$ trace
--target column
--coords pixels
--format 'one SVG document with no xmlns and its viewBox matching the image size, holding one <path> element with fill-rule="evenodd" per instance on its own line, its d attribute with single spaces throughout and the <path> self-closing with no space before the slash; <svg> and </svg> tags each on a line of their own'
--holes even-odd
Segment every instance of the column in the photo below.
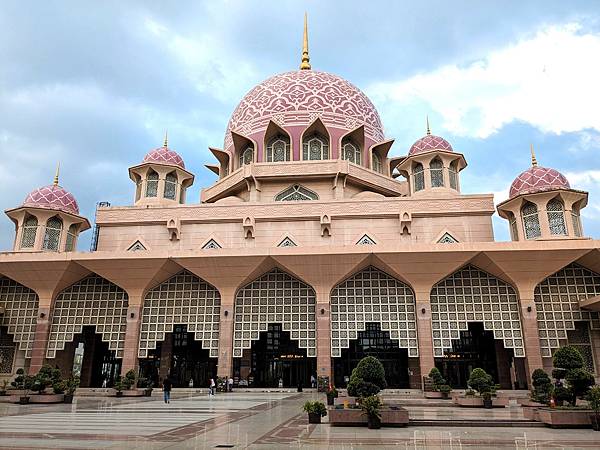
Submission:
<svg viewBox="0 0 600 450">
<path fill-rule="evenodd" d="M 51 316 L 52 294 L 44 292 L 42 293 L 38 292 L 39 305 L 35 330 L 35 334 L 31 356 L 29 367 L 28 374 L 32 375 L 36 374 L 45 363 L 46 359 L 46 352 L 48 344 L 50 326 L 51 324 Z"/>
<path fill-rule="evenodd" d="M 219 334 L 219 351 L 217 373 L 217 377 L 228 377 L 233 376 L 233 339 L 235 308 L 235 287 L 219 288 L 221 299 L 220 317 Z"/>
<path fill-rule="evenodd" d="M 333 378 L 331 359 L 330 302 L 330 297 L 331 288 L 328 286 L 320 286 L 315 288 L 316 296 L 316 318 L 317 356 L 317 377 L 328 377 L 331 383 Z"/>
<path fill-rule="evenodd" d="M 526 368 L 528 375 L 529 381 L 534 370 L 538 368 L 543 368 L 537 321 L 537 313 L 534 298 L 534 287 L 526 286 L 517 286 L 519 293 L 519 299 L 521 310 L 521 320 L 526 356 Z"/>
<path fill-rule="evenodd" d="M 423 388 L 423 377 L 428 375 L 430 371 L 435 365 L 434 358 L 431 320 L 430 295 L 431 287 L 427 286 L 419 289 L 415 288 L 416 311 L 418 343 L 419 349 L 419 363 L 421 375 L 421 388 Z"/>
<path fill-rule="evenodd" d="M 138 293 L 137 297 L 129 296 L 129 306 L 127 311 L 126 326 L 126 330 L 122 362 L 121 373 L 124 374 L 133 369 L 136 373 L 138 371 L 139 363 L 138 354 L 140 331 L 143 304 Z"/>
</svg>

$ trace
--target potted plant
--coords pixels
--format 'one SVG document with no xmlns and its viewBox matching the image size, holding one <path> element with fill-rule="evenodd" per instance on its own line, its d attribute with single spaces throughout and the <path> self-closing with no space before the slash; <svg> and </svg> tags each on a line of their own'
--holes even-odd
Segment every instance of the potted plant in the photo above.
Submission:
<svg viewBox="0 0 600 450">
<path fill-rule="evenodd" d="M 452 390 L 452 389 L 449 385 L 445 384 L 443 384 L 438 387 L 438 388 L 442 396 L 442 399 L 449 399 L 449 395 Z"/>
<path fill-rule="evenodd" d="M 153 381 L 149 379 L 144 378 L 140 378 L 138 381 L 138 387 L 140 387 L 144 388 L 144 395 L 147 397 L 151 397 L 153 390 Z M 144 381 L 140 383 L 140 380 Z"/>
<path fill-rule="evenodd" d="M 571 390 L 561 384 L 553 389 L 553 394 L 556 406 L 562 407 L 565 401 L 570 401 L 572 398 Z"/>
<path fill-rule="evenodd" d="M 483 369 L 479 368 L 475 368 L 471 373 L 468 382 L 469 387 L 473 389 L 478 392 L 483 401 L 484 408 L 492 408 L 492 399 L 491 399 L 494 386 L 493 380 L 492 376 L 486 373 Z"/>
<path fill-rule="evenodd" d="M 321 417 L 327 416 L 326 406 L 322 402 L 316 401 L 306 401 L 303 407 L 303 410 L 308 413 L 309 423 L 312 424 L 321 424 Z"/>
<path fill-rule="evenodd" d="M 19 404 L 28 404 L 30 399 L 29 395 L 29 391 L 33 385 L 33 376 L 25 375 L 24 368 L 19 368 L 16 372 L 15 380 L 11 384 L 11 385 L 22 392 L 19 398 Z"/>
<path fill-rule="evenodd" d="M 595 432 L 596 431 L 600 431 L 600 386 L 594 386 L 587 392 L 586 399 L 590 408 L 594 411 L 594 414 L 590 415 L 590 421 Z"/>
<path fill-rule="evenodd" d="M 136 375 L 135 371 L 132 369 L 126 373 L 125 377 L 122 381 L 124 385 L 125 390 L 129 390 L 135 385 L 136 381 Z"/>
<path fill-rule="evenodd" d="M 335 398 L 339 397 L 338 396 L 338 392 L 336 388 L 330 385 L 326 393 L 327 399 L 327 405 L 330 406 L 334 405 Z"/>
<path fill-rule="evenodd" d="M 364 398 L 378 394 L 381 390 L 386 388 L 387 384 L 385 378 L 385 371 L 381 362 L 376 358 L 372 356 L 368 356 L 360 360 L 357 366 L 353 369 L 347 389 L 349 395 L 355 397 Z"/>
<path fill-rule="evenodd" d="M 114 388 L 116 392 L 116 397 L 123 397 L 123 389 L 127 389 L 127 385 L 125 381 L 119 376 L 118 376 L 114 384 Z"/>
<path fill-rule="evenodd" d="M 377 429 L 381 428 L 381 409 L 382 403 L 379 397 L 375 395 L 361 399 L 360 406 L 363 412 L 363 414 L 367 416 L 368 424 L 368 429 Z"/>
<path fill-rule="evenodd" d="M 553 392 L 553 388 L 551 380 L 547 373 L 542 369 L 536 369 L 532 374 L 532 382 L 533 388 L 530 395 L 531 400 L 538 403 L 547 404 L 549 403 Z"/>
<path fill-rule="evenodd" d="M 74 394 L 76 390 L 80 383 L 80 378 L 76 376 L 71 376 L 69 379 L 65 380 L 65 388 L 64 403 L 71 404 L 73 400 Z"/>
</svg>

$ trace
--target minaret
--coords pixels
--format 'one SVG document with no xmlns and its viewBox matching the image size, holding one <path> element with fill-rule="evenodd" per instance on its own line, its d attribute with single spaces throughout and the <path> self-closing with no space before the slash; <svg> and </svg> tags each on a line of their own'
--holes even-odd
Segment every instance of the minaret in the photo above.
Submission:
<svg viewBox="0 0 600 450">
<path fill-rule="evenodd" d="M 302 57 L 300 66 L 300 70 L 311 70 L 311 68 L 308 47 L 308 38 L 307 17 L 307 13 L 305 13 L 304 20 L 303 44 Z"/>
</svg>

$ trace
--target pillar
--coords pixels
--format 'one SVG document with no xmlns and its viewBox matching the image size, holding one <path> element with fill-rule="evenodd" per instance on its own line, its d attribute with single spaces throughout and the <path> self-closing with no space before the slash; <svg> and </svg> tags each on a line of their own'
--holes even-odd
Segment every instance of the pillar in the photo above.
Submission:
<svg viewBox="0 0 600 450">
<path fill-rule="evenodd" d="M 221 297 L 219 336 L 219 350 L 217 372 L 217 377 L 224 377 L 228 378 L 233 376 L 233 339 L 235 308 L 235 294 L 236 290 L 234 287 L 220 288 L 219 290 Z"/>
<path fill-rule="evenodd" d="M 331 383 L 333 377 L 331 359 L 330 302 L 330 294 L 331 290 L 329 286 L 315 288 L 316 296 L 316 318 L 317 358 L 317 377 L 328 377 Z"/>
<path fill-rule="evenodd" d="M 537 321 L 537 312 L 534 297 L 534 287 L 529 286 L 523 287 L 518 286 L 520 299 L 519 297 L 521 312 L 521 319 L 526 358 L 526 368 L 529 381 L 534 370 L 538 368 L 543 368 Z"/>
<path fill-rule="evenodd" d="M 29 367 L 28 374 L 32 375 L 37 373 L 41 367 L 45 364 L 49 337 L 49 333 L 51 322 L 51 317 L 52 293 L 38 293 L 39 305 L 37 316 L 33 345 Z"/>
<path fill-rule="evenodd" d="M 421 388 L 423 388 L 422 383 L 423 377 L 427 376 L 432 368 L 435 366 L 434 358 L 432 332 L 431 322 L 430 293 L 431 289 L 429 287 L 415 290 L 417 331 L 419 352 L 419 362 L 421 377 Z"/>
<path fill-rule="evenodd" d="M 138 353 L 140 330 L 142 315 L 142 310 L 143 304 L 139 295 L 136 297 L 129 296 L 129 301 L 130 303 L 127 311 L 126 324 L 126 329 L 122 362 L 121 373 L 124 374 L 133 369 L 136 373 L 138 371 L 139 365 Z"/>
</svg>

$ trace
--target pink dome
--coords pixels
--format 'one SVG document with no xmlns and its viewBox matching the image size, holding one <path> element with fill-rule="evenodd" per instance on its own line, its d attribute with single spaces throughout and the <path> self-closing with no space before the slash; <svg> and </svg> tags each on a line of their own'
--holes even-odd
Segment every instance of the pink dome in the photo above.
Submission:
<svg viewBox="0 0 600 450">
<path fill-rule="evenodd" d="M 310 70 L 299 70 L 273 76 L 259 84 L 246 94 L 234 111 L 229 122 L 225 139 L 225 148 L 230 147 L 232 140 L 230 130 L 248 136 L 265 129 L 271 120 L 283 127 L 290 125 L 308 125 L 319 117 L 327 127 L 338 128 L 350 131 L 364 124 L 366 136 L 378 143 L 384 139 L 383 127 L 378 113 L 371 101 L 361 90 L 342 78 L 328 73 Z"/>
<path fill-rule="evenodd" d="M 443 138 L 438 136 L 428 134 L 416 141 L 411 147 L 409 151 L 409 156 L 410 156 L 434 150 L 453 151 L 453 149 L 449 142 Z"/>
<path fill-rule="evenodd" d="M 533 166 L 520 174 L 513 182 L 510 188 L 510 199 L 522 194 L 528 194 L 558 189 L 570 189 L 570 184 L 564 175 L 554 169 L 537 166 Z"/>
<path fill-rule="evenodd" d="M 79 210 L 77 202 L 72 194 L 68 192 L 59 185 L 51 185 L 39 188 L 31 192 L 26 198 L 22 206 L 27 207 L 34 207 L 38 208 L 58 210 L 72 214 L 79 215 Z"/>
<path fill-rule="evenodd" d="M 185 169 L 185 165 L 183 160 L 178 153 L 172 150 L 167 147 L 163 146 L 150 151 L 146 155 L 143 160 L 144 163 L 150 162 L 176 166 Z"/>
</svg>

